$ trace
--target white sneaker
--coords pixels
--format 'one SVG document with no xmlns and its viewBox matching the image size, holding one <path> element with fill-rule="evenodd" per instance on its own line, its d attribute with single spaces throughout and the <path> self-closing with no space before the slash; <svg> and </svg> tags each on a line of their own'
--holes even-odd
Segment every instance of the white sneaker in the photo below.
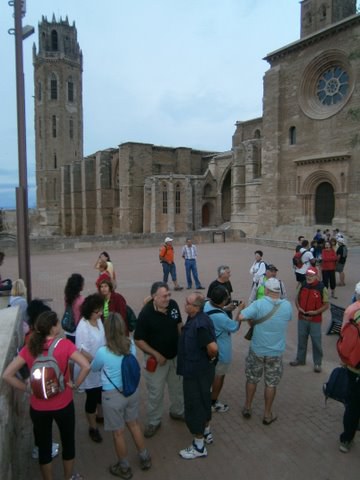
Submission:
<svg viewBox="0 0 360 480">
<path fill-rule="evenodd" d="M 227 412 L 229 410 L 229 406 L 227 404 L 223 404 L 218 401 L 216 401 L 216 403 L 212 405 L 212 412 L 216 412 L 221 413 Z"/>
<path fill-rule="evenodd" d="M 52 458 L 55 458 L 59 453 L 59 443 L 52 442 Z M 34 459 L 38 459 L 39 457 L 39 450 L 37 446 L 35 446 L 32 451 L 32 458 Z"/>
<path fill-rule="evenodd" d="M 207 455 L 207 450 L 205 446 L 200 450 L 198 449 L 194 443 L 192 443 L 189 447 L 180 451 L 179 454 L 182 458 L 187 459 L 193 459 L 201 457 L 206 457 Z"/>
<path fill-rule="evenodd" d="M 215 441 L 214 440 L 211 430 L 209 433 L 204 433 L 204 440 L 206 444 L 211 444 Z"/>
</svg>

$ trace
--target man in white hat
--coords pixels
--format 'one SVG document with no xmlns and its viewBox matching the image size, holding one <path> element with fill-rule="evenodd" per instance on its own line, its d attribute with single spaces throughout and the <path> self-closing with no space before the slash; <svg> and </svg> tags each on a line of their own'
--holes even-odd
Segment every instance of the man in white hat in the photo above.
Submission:
<svg viewBox="0 0 360 480">
<path fill-rule="evenodd" d="M 286 334 L 288 323 L 292 318 L 292 306 L 288 300 L 280 298 L 281 288 L 279 280 L 275 278 L 270 278 L 265 283 L 265 296 L 253 302 L 240 313 L 239 321 L 249 321 L 254 326 L 254 330 L 246 360 L 246 400 L 242 412 L 243 418 L 250 419 L 252 415 L 252 402 L 256 392 L 257 385 L 263 374 L 265 384 L 264 397 L 265 403 L 262 423 L 267 426 L 274 422 L 278 418 L 272 411 L 272 406 L 275 398 L 277 386 L 281 379 L 283 371 L 282 355 L 286 345 Z"/>
<path fill-rule="evenodd" d="M 170 274 L 174 284 L 174 290 L 179 291 L 184 288 L 178 285 L 177 279 L 176 266 L 174 260 L 174 249 L 172 244 L 173 240 L 171 237 L 166 237 L 163 244 L 160 249 L 159 256 L 160 262 L 163 268 L 163 282 L 168 283 L 168 278 Z"/>
</svg>

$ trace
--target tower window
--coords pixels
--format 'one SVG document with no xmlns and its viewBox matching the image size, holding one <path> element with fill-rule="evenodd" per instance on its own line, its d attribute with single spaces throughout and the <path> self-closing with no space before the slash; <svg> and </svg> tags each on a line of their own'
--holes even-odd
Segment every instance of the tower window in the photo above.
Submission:
<svg viewBox="0 0 360 480">
<path fill-rule="evenodd" d="M 58 35 L 56 30 L 52 30 L 51 35 L 51 50 L 53 51 L 57 51 L 58 49 Z"/>
<path fill-rule="evenodd" d="M 163 214 L 167 214 L 168 212 L 168 201 L 167 188 L 166 184 L 163 184 L 162 199 L 162 212 Z"/>
<path fill-rule="evenodd" d="M 72 118 L 70 118 L 69 121 L 69 135 L 70 139 L 73 139 L 74 135 L 74 123 Z"/>
<path fill-rule="evenodd" d="M 50 96 L 51 100 L 57 100 L 58 96 L 57 89 L 57 79 L 55 75 L 56 74 L 52 74 L 50 82 Z"/>
<path fill-rule="evenodd" d="M 68 100 L 69 102 L 73 102 L 74 100 L 74 84 L 71 79 L 70 81 L 69 79 L 68 84 Z"/>
<path fill-rule="evenodd" d="M 38 82 L 37 87 L 37 100 L 40 102 L 42 99 L 42 86 L 41 82 Z"/>
<path fill-rule="evenodd" d="M 180 185 L 178 184 L 176 185 L 175 198 L 175 214 L 180 214 L 181 212 L 181 198 Z"/>
<path fill-rule="evenodd" d="M 38 122 L 38 134 L 39 138 L 42 138 L 42 122 L 41 117 L 39 117 Z"/>
<path fill-rule="evenodd" d="M 296 128 L 295 126 L 291 126 L 289 130 L 289 144 L 291 145 L 295 145 L 296 143 Z"/>
<path fill-rule="evenodd" d="M 57 169 L 57 156 L 55 152 L 54 154 L 54 158 L 53 156 L 54 160 L 54 169 Z"/>
<path fill-rule="evenodd" d="M 57 124 L 56 117 L 54 114 L 52 117 L 52 137 L 55 138 L 57 137 Z"/>
</svg>

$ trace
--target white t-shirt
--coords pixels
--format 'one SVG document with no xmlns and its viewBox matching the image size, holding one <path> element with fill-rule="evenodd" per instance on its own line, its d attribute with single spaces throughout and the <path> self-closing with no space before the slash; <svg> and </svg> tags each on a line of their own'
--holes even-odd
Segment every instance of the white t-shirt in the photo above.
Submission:
<svg viewBox="0 0 360 480">
<path fill-rule="evenodd" d="M 302 254 L 301 261 L 303 262 L 303 266 L 300 268 L 295 269 L 295 271 L 296 273 L 305 274 L 307 270 L 311 265 L 311 262 L 310 262 L 314 257 L 311 251 L 304 249 L 306 248 L 301 248 L 300 251 Z"/>
</svg>

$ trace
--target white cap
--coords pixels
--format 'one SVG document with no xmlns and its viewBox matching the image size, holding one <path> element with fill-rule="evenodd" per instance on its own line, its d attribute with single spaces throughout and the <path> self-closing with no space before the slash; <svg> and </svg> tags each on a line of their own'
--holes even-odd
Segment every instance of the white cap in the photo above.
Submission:
<svg viewBox="0 0 360 480">
<path fill-rule="evenodd" d="M 172 238 L 168 237 L 165 238 L 165 243 L 171 242 L 174 240 Z"/>
<path fill-rule="evenodd" d="M 265 283 L 265 288 L 266 288 L 271 291 L 276 293 L 280 293 L 281 291 L 280 281 L 278 279 L 274 278 L 269 278 Z"/>
<path fill-rule="evenodd" d="M 356 295 L 360 295 L 360 282 L 358 282 L 355 286 L 355 293 Z"/>
</svg>

